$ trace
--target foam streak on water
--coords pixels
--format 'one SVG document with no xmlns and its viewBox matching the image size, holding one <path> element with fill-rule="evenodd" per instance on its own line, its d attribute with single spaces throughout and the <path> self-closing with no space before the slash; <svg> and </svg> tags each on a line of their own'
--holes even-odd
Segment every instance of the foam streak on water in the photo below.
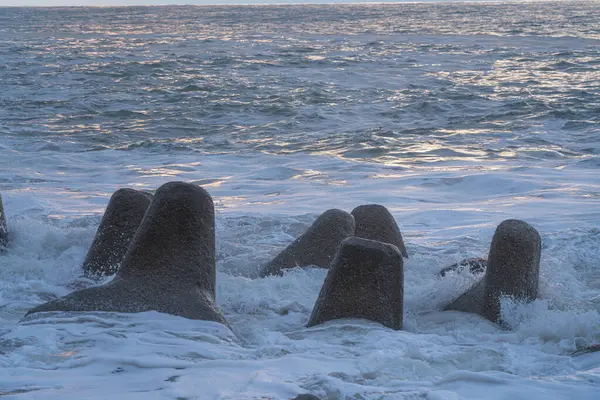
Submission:
<svg viewBox="0 0 600 400">
<path fill-rule="evenodd" d="M 0 9 L 0 187 L 11 233 L 9 251 L 0 254 L 0 395 L 16 399 L 287 399 L 308 391 L 327 399 L 597 399 L 600 388 L 600 353 L 572 357 L 572 353 L 600 340 L 600 4 L 593 1 L 513 4 L 428 4 L 307 6 Z M 53 314 L 20 321 L 30 307 L 91 283 L 80 278 L 82 262 L 111 193 L 120 187 L 151 189 L 174 179 L 202 184 L 214 197 L 217 210 L 218 303 L 233 328 L 159 314 Z M 326 273 L 315 269 L 292 271 L 282 277 L 257 278 L 260 267 L 307 228 L 320 212 L 333 207 L 349 210 L 362 203 L 380 203 L 389 207 L 401 226 L 410 256 L 405 265 L 405 331 L 395 332 L 365 321 L 347 320 L 304 328 Z M 541 232 L 543 243 L 539 300 L 527 305 L 504 302 L 503 314 L 511 329 L 506 331 L 476 316 L 439 310 L 477 280 L 466 271 L 438 279 L 438 270 L 465 257 L 485 256 L 496 225 L 507 217 L 527 220 Z"/>
</svg>

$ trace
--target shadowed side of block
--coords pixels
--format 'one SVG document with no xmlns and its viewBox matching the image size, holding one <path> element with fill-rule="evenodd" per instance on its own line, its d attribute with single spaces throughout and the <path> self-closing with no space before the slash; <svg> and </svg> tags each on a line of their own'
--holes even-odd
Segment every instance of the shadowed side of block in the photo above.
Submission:
<svg viewBox="0 0 600 400">
<path fill-rule="evenodd" d="M 132 189 L 119 189 L 112 196 L 107 207 L 83 264 L 84 275 L 93 279 L 97 279 L 115 274 L 118 269 L 141 222 L 154 196 L 146 192 L 142 192 Z"/>
<path fill-rule="evenodd" d="M 341 210 L 335 209 L 331 209 L 321 214 L 313 224 L 309 227 L 307 231 L 288 246 L 263 268 L 261 272 L 261 277 L 272 275 L 282 275 L 282 270 L 296 267 L 309 266 L 316 266 L 326 269 L 336 253 L 341 242 L 345 239 L 354 235 L 354 219 L 351 214 Z"/>
</svg>

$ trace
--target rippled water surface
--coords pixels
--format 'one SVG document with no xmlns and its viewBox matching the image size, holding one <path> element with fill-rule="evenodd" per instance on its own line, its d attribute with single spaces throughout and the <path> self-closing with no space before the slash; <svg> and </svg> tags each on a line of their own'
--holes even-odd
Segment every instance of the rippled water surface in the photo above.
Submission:
<svg viewBox="0 0 600 400">
<path fill-rule="evenodd" d="M 75 151 L 146 148 L 159 151 L 178 150 L 209 154 L 263 152 L 275 154 L 305 152 L 402 164 L 456 158 L 484 160 L 515 157 L 511 144 L 519 145 L 525 159 L 555 157 L 586 159 L 598 153 L 589 143 L 597 141 L 599 78 L 598 44 L 600 25 L 596 3 L 503 5 L 449 4 L 302 6 L 27 9 L 3 9 L 0 13 L 0 55 L 3 91 L 0 98 L 2 135 L 19 150 Z M 561 138 L 549 138 L 548 130 L 561 131 Z"/>
<path fill-rule="evenodd" d="M 468 3 L 102 8 L 0 8 L 0 186 L 11 236 L 8 250 L 0 255 L 0 394 L 10 398 L 287 399 L 306 391 L 326 399 L 433 399 L 526 398 L 595 399 L 600 388 L 600 358 L 591 355 L 576 357 L 570 355 L 600 339 L 600 2 L 591 1 L 488 4 Z M 157 314 L 56 315 L 19 322 L 28 308 L 82 286 L 80 266 L 111 193 L 121 186 L 153 189 L 170 180 L 196 182 L 211 192 L 217 208 L 218 302 L 234 329 Z M 405 330 L 397 333 L 363 321 L 344 321 L 309 329 L 304 328 L 325 275 L 322 270 L 297 270 L 283 277 L 257 279 L 257 269 L 300 234 L 326 208 L 347 209 L 369 202 L 387 205 L 401 226 L 411 258 L 405 264 Z M 507 332 L 472 315 L 438 311 L 477 279 L 467 272 L 438 279 L 439 269 L 464 257 L 485 256 L 496 224 L 507 218 L 523 218 L 535 226 L 544 238 L 539 300 L 529 305 L 506 304 L 504 312 L 513 329 Z"/>
</svg>

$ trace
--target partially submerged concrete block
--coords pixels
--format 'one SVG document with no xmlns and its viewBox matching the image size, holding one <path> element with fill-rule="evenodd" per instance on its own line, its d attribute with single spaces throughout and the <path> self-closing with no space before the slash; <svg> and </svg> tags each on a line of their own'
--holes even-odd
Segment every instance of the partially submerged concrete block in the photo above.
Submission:
<svg viewBox="0 0 600 400">
<path fill-rule="evenodd" d="M 532 301 L 538 296 L 539 273 L 541 253 L 541 239 L 539 233 L 528 223 L 518 220 L 505 220 L 498 226 L 494 235 L 490 249 L 486 274 L 481 281 L 451 303 L 444 309 L 477 313 L 494 322 L 499 322 L 500 316 L 500 301 L 503 296 L 508 296 L 520 301 Z"/>
<path fill-rule="evenodd" d="M 263 268 L 261 272 L 261 277 L 272 275 L 281 275 L 283 269 L 306 266 L 315 266 L 323 268 L 327 268 L 337 251 L 341 242 L 354 234 L 354 219 L 352 215 L 344 211 L 336 209 L 332 209 L 322 213 L 306 232 L 289 245 L 285 249 Z"/>
<path fill-rule="evenodd" d="M 355 219 L 355 236 L 367 239 L 395 245 L 400 251 L 405 258 L 409 257 L 399 228 L 394 218 L 387 208 L 381 205 L 375 204 L 357 206 L 351 213 Z"/>
<path fill-rule="evenodd" d="M 374 241 L 356 237 L 352 237 L 347 239 L 342 243 L 336 256 L 332 262 L 308 323 L 309 327 L 339 318 L 360 318 L 378 322 L 391 329 L 398 330 L 402 329 L 403 319 L 403 258 L 398 248 L 391 244 Z"/>
<path fill-rule="evenodd" d="M 141 222 L 153 198 L 150 193 L 138 191 L 133 189 L 119 189 L 112 196 L 107 207 L 83 264 L 84 273 L 88 278 L 96 279 L 115 274 L 118 269 Z"/>
<path fill-rule="evenodd" d="M 215 307 L 215 234 L 213 201 L 208 193 L 198 186 L 181 182 L 170 182 L 157 189 L 154 200 L 147 211 L 114 279 L 107 284 L 77 291 L 60 299 L 43 304 L 31 310 L 27 314 L 48 311 L 105 311 L 135 313 L 153 310 L 192 319 L 216 321 L 227 325 L 225 318 Z"/>
</svg>

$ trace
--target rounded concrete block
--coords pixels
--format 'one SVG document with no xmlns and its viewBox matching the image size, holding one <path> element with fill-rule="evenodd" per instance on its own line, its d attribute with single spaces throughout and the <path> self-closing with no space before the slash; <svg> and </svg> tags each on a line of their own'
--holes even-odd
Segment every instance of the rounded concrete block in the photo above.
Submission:
<svg viewBox="0 0 600 400">
<path fill-rule="evenodd" d="M 395 245 L 400 251 L 405 258 L 409 257 L 399 228 L 394 218 L 387 208 L 381 205 L 375 204 L 357 206 L 351 213 L 355 219 L 355 236 L 367 239 Z"/>
<path fill-rule="evenodd" d="M 538 232 L 530 225 L 523 221 L 511 219 L 502 222 L 495 231 L 490 248 L 485 276 L 475 285 L 448 305 L 445 309 L 476 313 L 494 322 L 500 322 L 501 307 L 500 306 L 501 298 L 505 296 L 524 302 L 533 301 L 538 295 L 539 274 L 541 253 L 541 238 Z"/>
<path fill-rule="evenodd" d="M 500 296 L 509 296 L 521 301 L 534 301 L 538 294 L 539 276 L 541 253 L 541 238 L 537 230 L 527 223 L 523 221 L 511 219 L 502 222 L 497 228 L 493 237 L 488 258 L 488 265 L 485 277 L 485 291 L 484 316 L 493 321 L 498 321 L 500 314 Z"/>
<path fill-rule="evenodd" d="M 336 256 L 330 267 L 308 323 L 309 327 L 339 318 L 360 318 L 378 322 L 391 329 L 398 330 L 402 329 L 403 319 L 403 258 L 398 248 L 391 244 L 374 241 L 356 237 L 352 237 L 347 239 L 342 243 Z"/>
</svg>

